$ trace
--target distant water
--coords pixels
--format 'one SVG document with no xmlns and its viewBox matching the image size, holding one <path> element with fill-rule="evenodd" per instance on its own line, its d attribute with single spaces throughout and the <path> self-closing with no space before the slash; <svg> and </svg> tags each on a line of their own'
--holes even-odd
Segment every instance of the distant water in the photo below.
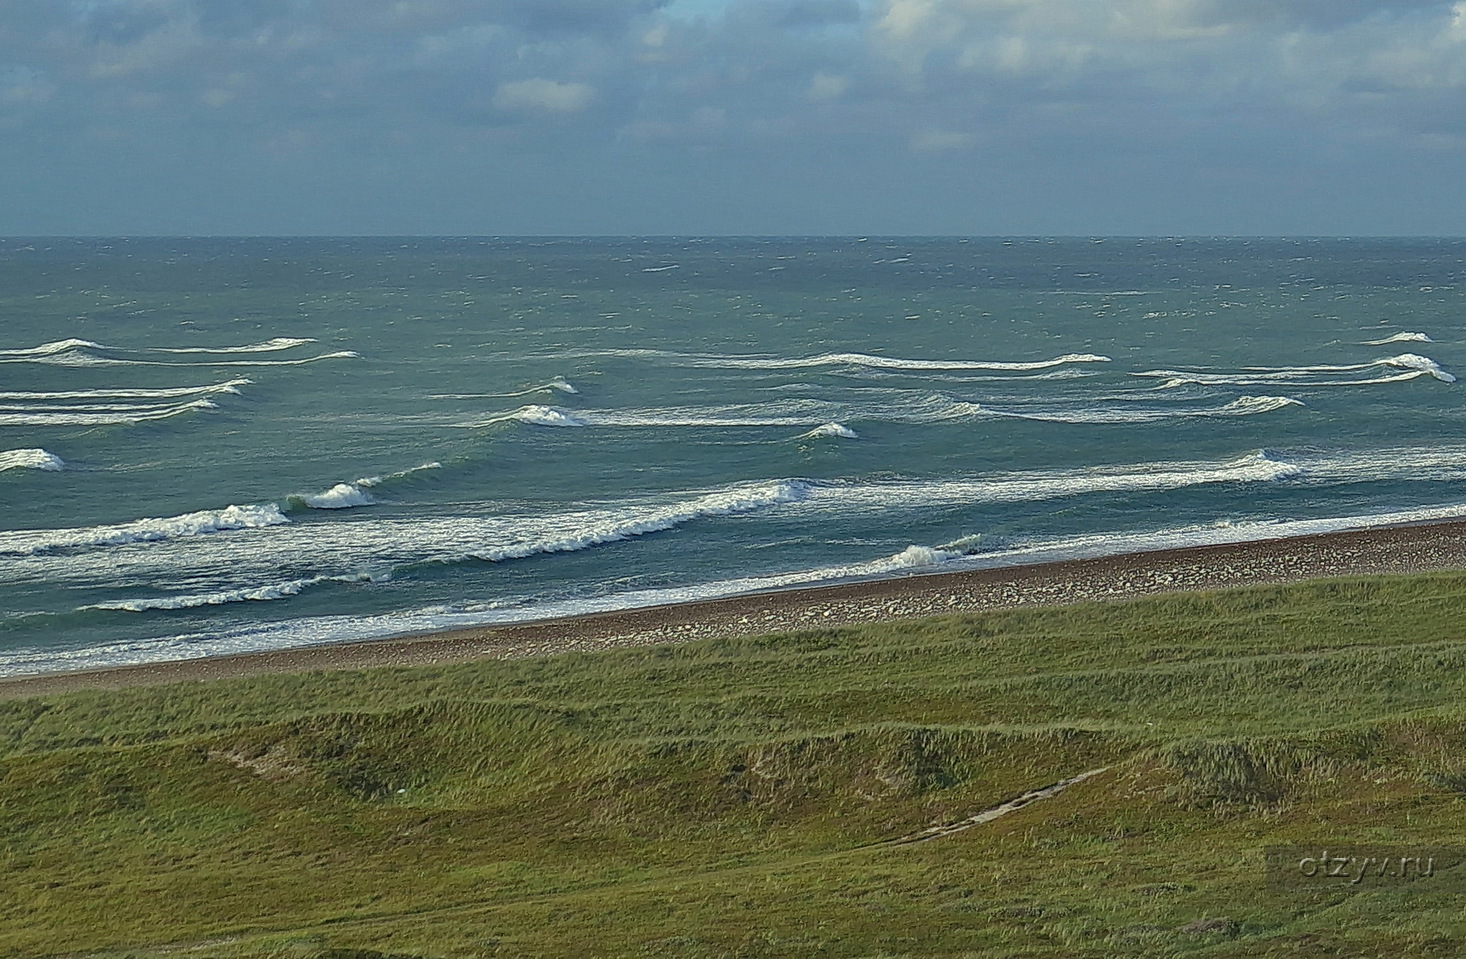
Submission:
<svg viewBox="0 0 1466 959">
<path fill-rule="evenodd" d="M 1259 538 L 1466 514 L 1466 417 L 1453 373 L 1466 359 L 1466 240 L 947 240 L 873 238 L 692 240 L 0 240 L 0 676 L 365 638 L 842 580 Z"/>
</svg>

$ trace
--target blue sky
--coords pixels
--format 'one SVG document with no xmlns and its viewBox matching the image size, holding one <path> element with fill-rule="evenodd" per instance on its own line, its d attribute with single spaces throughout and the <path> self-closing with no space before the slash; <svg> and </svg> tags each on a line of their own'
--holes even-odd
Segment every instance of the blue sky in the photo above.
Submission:
<svg viewBox="0 0 1466 959">
<path fill-rule="evenodd" d="M 0 234 L 1466 234 L 1466 1 L 1411 0 L 0 0 Z"/>
</svg>

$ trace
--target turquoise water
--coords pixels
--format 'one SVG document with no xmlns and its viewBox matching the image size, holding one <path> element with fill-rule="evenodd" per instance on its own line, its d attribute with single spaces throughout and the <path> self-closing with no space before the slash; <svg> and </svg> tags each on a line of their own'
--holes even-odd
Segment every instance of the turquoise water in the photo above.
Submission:
<svg viewBox="0 0 1466 959">
<path fill-rule="evenodd" d="M 0 252 L 0 675 L 276 648 L 818 583 L 1348 528 L 1466 513 L 1466 423 L 1452 371 L 1462 368 L 1466 240 L 854 239 L 575 240 L 359 239 L 2 240 Z"/>
</svg>

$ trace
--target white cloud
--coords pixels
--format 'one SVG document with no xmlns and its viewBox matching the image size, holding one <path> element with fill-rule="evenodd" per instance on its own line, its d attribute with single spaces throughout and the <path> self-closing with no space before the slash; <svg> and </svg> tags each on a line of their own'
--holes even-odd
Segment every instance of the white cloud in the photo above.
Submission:
<svg viewBox="0 0 1466 959">
<path fill-rule="evenodd" d="M 595 90 L 587 84 L 575 82 L 564 82 L 537 77 L 503 84 L 497 88 L 492 101 L 494 108 L 502 111 L 530 114 L 573 114 L 583 110 L 594 100 Z"/>
</svg>

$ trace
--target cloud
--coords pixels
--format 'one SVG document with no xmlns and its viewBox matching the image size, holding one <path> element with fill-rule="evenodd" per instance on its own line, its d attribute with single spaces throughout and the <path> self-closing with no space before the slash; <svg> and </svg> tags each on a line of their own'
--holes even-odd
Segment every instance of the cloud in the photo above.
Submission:
<svg viewBox="0 0 1466 959">
<path fill-rule="evenodd" d="M 572 114 L 584 110 L 594 98 L 594 88 L 584 83 L 567 83 L 538 77 L 501 84 L 495 92 L 492 103 L 497 110 L 530 114 Z"/>
</svg>

